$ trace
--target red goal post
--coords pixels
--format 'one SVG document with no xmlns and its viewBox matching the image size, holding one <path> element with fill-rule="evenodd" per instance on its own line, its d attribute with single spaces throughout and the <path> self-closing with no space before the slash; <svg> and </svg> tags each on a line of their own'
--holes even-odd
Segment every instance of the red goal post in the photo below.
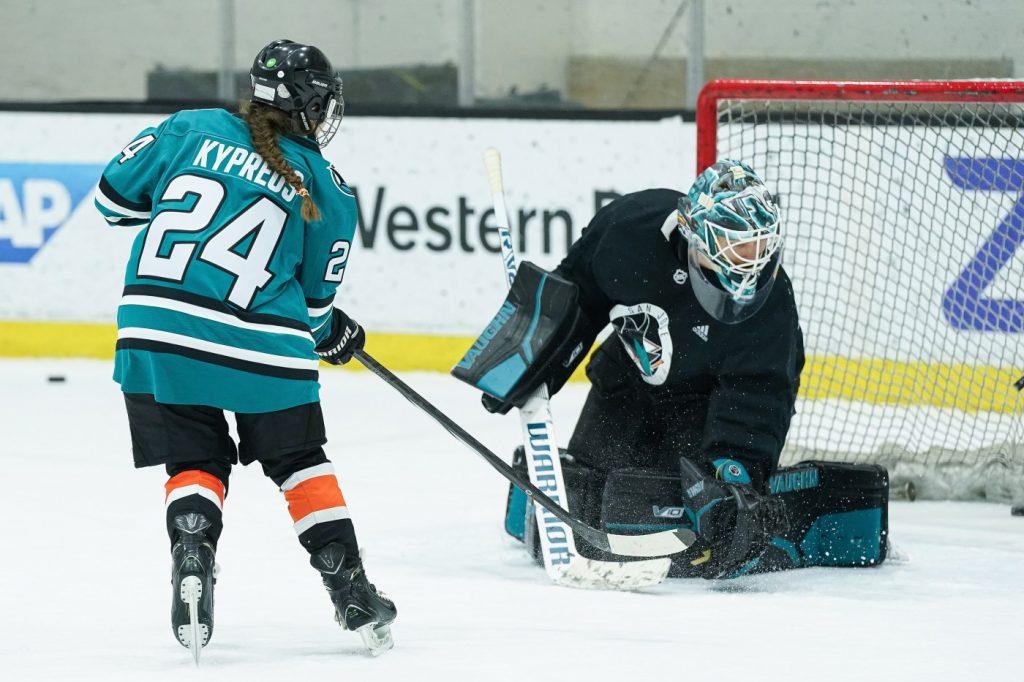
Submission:
<svg viewBox="0 0 1024 682">
<path fill-rule="evenodd" d="M 922 101 L 939 103 L 982 102 L 1024 103 L 1024 81 L 1008 80 L 912 81 L 801 81 L 742 79 L 721 79 L 708 82 L 698 96 L 696 116 L 697 132 L 697 173 L 715 162 L 717 153 L 717 120 L 719 103 L 724 100 L 798 101 L 909 102 Z"/>
<path fill-rule="evenodd" d="M 835 81 L 721 80 L 706 84 L 697 102 L 697 172 L 720 158 L 738 158 L 750 164 L 779 196 L 786 239 L 784 265 L 794 283 L 808 354 L 792 428 L 783 453 L 783 462 L 813 458 L 886 464 L 898 491 L 913 488 L 920 496 L 935 498 L 983 498 L 1024 503 L 1024 397 L 1014 384 L 1024 371 L 1024 81 Z"/>
</svg>

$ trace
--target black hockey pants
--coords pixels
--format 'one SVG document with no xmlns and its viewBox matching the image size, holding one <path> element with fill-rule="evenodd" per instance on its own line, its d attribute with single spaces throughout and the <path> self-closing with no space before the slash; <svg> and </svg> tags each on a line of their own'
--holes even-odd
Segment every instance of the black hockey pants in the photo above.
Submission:
<svg viewBox="0 0 1024 682">
<path fill-rule="evenodd" d="M 331 464 L 321 447 L 326 441 L 323 418 L 319 403 L 311 403 L 276 412 L 235 415 L 239 441 L 236 449 L 223 411 L 214 407 L 157 403 L 149 394 L 125 394 L 136 467 L 164 464 L 170 478 L 166 485 L 166 512 L 168 533 L 173 544 L 175 536 L 172 519 L 179 514 L 194 512 L 204 514 L 211 522 L 210 539 L 216 545 L 223 527 L 222 511 L 232 465 L 240 461 L 244 465 L 259 460 L 265 474 L 283 491 L 300 543 L 311 553 L 331 542 L 340 542 L 346 549 L 346 564 L 358 562 L 358 545 L 349 513 Z"/>
</svg>

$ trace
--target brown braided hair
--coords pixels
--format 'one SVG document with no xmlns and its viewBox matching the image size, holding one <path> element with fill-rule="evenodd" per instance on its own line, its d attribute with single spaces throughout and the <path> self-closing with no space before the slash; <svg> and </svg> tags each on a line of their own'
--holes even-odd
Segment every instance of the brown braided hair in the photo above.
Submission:
<svg viewBox="0 0 1024 682">
<path fill-rule="evenodd" d="M 302 217 L 308 222 L 320 220 L 321 214 L 299 176 L 285 158 L 278 142 L 279 135 L 283 132 L 290 133 L 294 132 L 294 126 L 287 114 L 277 109 L 255 102 L 241 102 L 241 111 L 244 119 L 249 127 L 255 149 L 263 158 L 270 169 L 276 172 L 290 184 L 302 198 Z"/>
</svg>

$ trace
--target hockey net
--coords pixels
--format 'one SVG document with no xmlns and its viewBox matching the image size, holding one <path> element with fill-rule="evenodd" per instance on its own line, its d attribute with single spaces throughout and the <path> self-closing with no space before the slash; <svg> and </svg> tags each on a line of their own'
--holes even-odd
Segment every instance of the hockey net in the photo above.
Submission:
<svg viewBox="0 0 1024 682">
<path fill-rule="evenodd" d="M 698 171 L 719 158 L 743 159 L 757 170 L 780 199 L 785 239 L 784 265 L 794 284 L 807 353 L 797 408 L 783 456 L 785 463 L 808 459 L 882 463 L 889 469 L 894 493 L 934 499 L 987 499 L 1024 503 L 1024 397 L 1016 384 L 1024 372 L 1024 82 L 995 81 L 854 83 L 751 81 L 714 81 L 705 88 L 698 103 Z"/>
</svg>

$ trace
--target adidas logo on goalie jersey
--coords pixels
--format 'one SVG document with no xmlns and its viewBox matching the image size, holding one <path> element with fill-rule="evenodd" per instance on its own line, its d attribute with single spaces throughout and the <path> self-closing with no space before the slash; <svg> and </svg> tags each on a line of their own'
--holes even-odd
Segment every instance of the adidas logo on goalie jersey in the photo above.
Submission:
<svg viewBox="0 0 1024 682">
<path fill-rule="evenodd" d="M 692 328 L 692 331 L 705 342 L 708 340 L 708 335 L 709 325 L 700 325 Z"/>
</svg>

